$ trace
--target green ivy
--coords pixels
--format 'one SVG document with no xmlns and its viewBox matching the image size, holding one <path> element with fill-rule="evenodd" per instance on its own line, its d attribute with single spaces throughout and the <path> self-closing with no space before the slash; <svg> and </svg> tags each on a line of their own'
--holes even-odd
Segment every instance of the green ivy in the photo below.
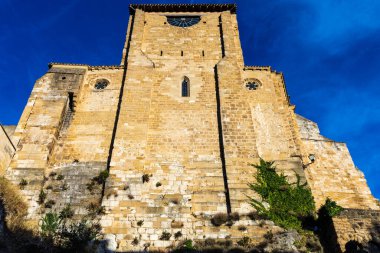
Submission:
<svg viewBox="0 0 380 253">
<path fill-rule="evenodd" d="M 294 185 L 289 183 L 283 174 L 277 174 L 274 166 L 274 162 L 268 162 L 261 159 L 259 165 L 252 165 L 257 169 L 256 178 L 256 183 L 249 184 L 251 189 L 260 195 L 262 202 L 249 197 L 251 205 L 258 211 L 258 213 L 268 218 L 278 225 L 288 229 L 292 228 L 298 230 L 302 230 L 302 220 L 306 217 L 314 215 L 315 209 L 315 204 L 310 189 L 306 187 L 306 184 L 300 184 L 300 178 L 297 174 L 297 181 Z"/>
</svg>

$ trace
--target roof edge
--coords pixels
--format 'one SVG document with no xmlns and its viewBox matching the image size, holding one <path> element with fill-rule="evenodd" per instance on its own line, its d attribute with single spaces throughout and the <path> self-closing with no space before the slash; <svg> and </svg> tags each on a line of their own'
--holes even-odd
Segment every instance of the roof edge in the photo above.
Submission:
<svg viewBox="0 0 380 253">
<path fill-rule="evenodd" d="M 92 65 L 84 64 L 70 63 L 52 62 L 48 64 L 48 68 L 50 69 L 51 68 L 55 65 L 69 66 L 74 67 L 86 67 L 90 70 L 99 69 L 121 69 L 125 67 L 122 65 Z"/>
<path fill-rule="evenodd" d="M 236 13 L 237 5 L 233 3 L 228 4 L 129 4 L 129 10 L 130 14 L 134 14 L 136 9 L 142 10 L 146 12 L 216 12 L 229 11 L 232 13 Z"/>
</svg>

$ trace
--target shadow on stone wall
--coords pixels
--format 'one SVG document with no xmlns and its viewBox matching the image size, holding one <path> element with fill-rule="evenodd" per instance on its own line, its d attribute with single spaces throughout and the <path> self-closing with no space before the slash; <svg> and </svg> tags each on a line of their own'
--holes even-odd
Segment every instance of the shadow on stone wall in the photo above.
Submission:
<svg viewBox="0 0 380 253">
<path fill-rule="evenodd" d="M 371 224 L 368 226 L 367 231 L 367 236 L 363 238 L 360 242 L 354 239 L 347 242 L 344 246 L 345 250 L 344 253 L 376 253 L 380 252 L 380 221 L 378 220 L 372 220 Z M 370 219 L 378 219 L 375 217 L 378 217 L 378 212 L 374 211 L 367 211 L 365 217 L 365 218 Z M 356 223 L 355 225 L 353 222 L 353 227 L 355 228 Z M 364 216 L 364 212 L 362 215 Z"/>
<path fill-rule="evenodd" d="M 331 252 L 342 253 L 342 252 L 339 247 L 337 237 L 338 239 L 337 234 L 335 230 L 333 221 L 331 217 L 328 215 L 327 209 L 326 211 L 323 206 L 318 212 L 318 216 L 317 225 L 319 229 L 317 231 L 320 242 L 323 248 L 323 252 Z"/>
<path fill-rule="evenodd" d="M 351 240 L 345 244 L 345 253 L 376 253 L 380 252 L 380 221 L 373 221 L 369 232 L 371 238 L 372 239 L 367 242 L 360 243 L 354 240 Z"/>
<path fill-rule="evenodd" d="M 319 234 L 320 240 L 325 252 L 350 253 L 380 253 L 380 212 L 375 210 L 345 209 L 342 213 L 333 219 L 327 215 L 324 214 L 322 209 L 319 213 L 319 217 L 318 224 L 320 229 Z"/>
</svg>

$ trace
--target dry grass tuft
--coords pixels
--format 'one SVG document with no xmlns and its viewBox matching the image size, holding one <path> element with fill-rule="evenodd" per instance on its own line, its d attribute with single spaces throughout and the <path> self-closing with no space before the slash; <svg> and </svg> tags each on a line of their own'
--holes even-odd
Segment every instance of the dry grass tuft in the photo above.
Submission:
<svg viewBox="0 0 380 253">
<path fill-rule="evenodd" d="M 3 204 L 5 211 L 5 219 L 6 225 L 9 230 L 13 232 L 26 229 L 27 225 L 26 226 L 25 218 L 27 214 L 27 205 L 21 197 L 22 195 L 16 187 L 4 178 L 0 178 L 0 199 Z"/>
</svg>

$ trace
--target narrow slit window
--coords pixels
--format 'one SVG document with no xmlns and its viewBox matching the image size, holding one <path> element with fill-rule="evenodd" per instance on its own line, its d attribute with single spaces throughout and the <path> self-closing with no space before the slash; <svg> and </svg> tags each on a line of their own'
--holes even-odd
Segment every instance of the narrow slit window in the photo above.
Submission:
<svg viewBox="0 0 380 253">
<path fill-rule="evenodd" d="M 183 51 L 181 51 L 181 56 L 183 56 Z"/>
<path fill-rule="evenodd" d="M 205 54 L 204 50 L 202 50 L 202 51 L 202 55 L 204 58 Z"/>
<path fill-rule="evenodd" d="M 69 109 L 72 113 L 74 110 L 74 93 L 72 92 L 68 92 L 69 104 Z"/>
<path fill-rule="evenodd" d="M 182 82 L 182 97 L 189 97 L 190 95 L 190 82 L 188 77 L 184 77 L 184 78 Z"/>
<path fill-rule="evenodd" d="M 163 56 L 163 51 L 160 51 L 160 56 Z"/>
</svg>

